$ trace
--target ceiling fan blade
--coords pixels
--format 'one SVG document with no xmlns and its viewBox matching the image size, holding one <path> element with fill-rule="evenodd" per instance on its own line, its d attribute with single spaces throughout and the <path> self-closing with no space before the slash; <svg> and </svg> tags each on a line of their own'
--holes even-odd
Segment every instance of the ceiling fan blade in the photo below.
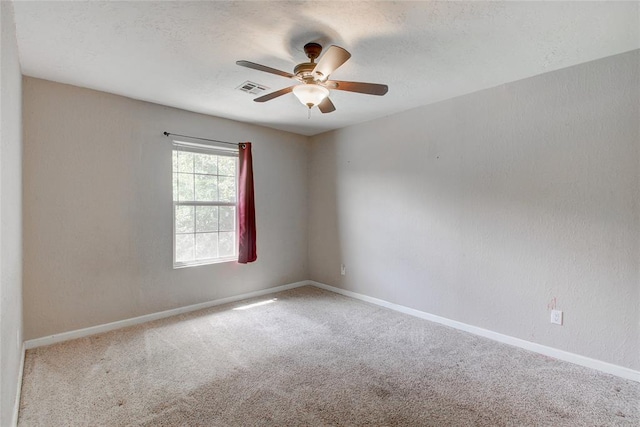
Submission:
<svg viewBox="0 0 640 427">
<path fill-rule="evenodd" d="M 335 111 L 335 107 L 331 100 L 327 97 L 319 104 L 318 105 L 319 110 L 323 113 L 329 113 Z"/>
<path fill-rule="evenodd" d="M 274 74 L 288 78 L 292 78 L 295 77 L 293 74 L 262 65 L 251 62 L 250 61 L 240 60 L 235 63 L 240 66 Z"/>
<path fill-rule="evenodd" d="M 385 95 L 388 91 L 388 86 L 381 84 L 359 82 L 341 81 L 328 81 L 325 85 L 331 89 L 347 91 L 360 93 L 380 96 Z"/>
<path fill-rule="evenodd" d="M 283 95 L 292 92 L 294 86 L 290 86 L 282 89 L 262 96 L 254 99 L 255 102 L 265 102 Z"/>
<path fill-rule="evenodd" d="M 339 67 L 347 61 L 352 56 L 349 52 L 342 48 L 334 45 L 331 45 L 321 57 L 313 71 L 317 78 L 321 80 L 326 80 L 329 76 L 332 73 Z"/>
</svg>

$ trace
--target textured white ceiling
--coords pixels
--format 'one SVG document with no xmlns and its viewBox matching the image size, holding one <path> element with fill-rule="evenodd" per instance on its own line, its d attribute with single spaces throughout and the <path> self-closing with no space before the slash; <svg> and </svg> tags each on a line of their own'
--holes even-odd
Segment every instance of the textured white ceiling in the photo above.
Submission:
<svg viewBox="0 0 640 427">
<path fill-rule="evenodd" d="M 131 2 L 16 2 L 15 9 L 18 45 L 23 74 L 127 96 L 138 99 L 308 135 L 334 129 L 591 60 L 640 48 L 639 2 L 247 2 L 243 1 L 221 2 L 143 1 Z M 335 79 L 389 84 L 389 93 L 382 97 L 335 91 L 330 96 L 338 110 L 325 115 L 314 109 L 309 120 L 305 109 L 291 93 L 266 103 L 253 103 L 254 96 L 234 89 L 248 79 L 276 90 L 291 85 L 292 80 L 236 66 L 234 61 L 243 59 L 291 72 L 296 63 L 306 62 L 302 45 L 313 40 L 327 47 L 333 43 L 350 51 L 353 57 L 331 76 Z"/>
</svg>

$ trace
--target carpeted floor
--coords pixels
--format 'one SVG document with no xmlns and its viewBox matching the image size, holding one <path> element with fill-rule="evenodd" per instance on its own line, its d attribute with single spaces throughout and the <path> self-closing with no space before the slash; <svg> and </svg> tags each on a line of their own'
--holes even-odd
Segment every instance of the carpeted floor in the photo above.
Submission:
<svg viewBox="0 0 640 427">
<path fill-rule="evenodd" d="M 34 350 L 27 351 L 19 420 L 20 426 L 270 426 L 274 425 L 413 426 L 640 426 L 640 384 L 515 348 L 309 286 L 260 298 L 222 306 Z M 270 303 L 237 309 L 263 300 Z"/>
</svg>

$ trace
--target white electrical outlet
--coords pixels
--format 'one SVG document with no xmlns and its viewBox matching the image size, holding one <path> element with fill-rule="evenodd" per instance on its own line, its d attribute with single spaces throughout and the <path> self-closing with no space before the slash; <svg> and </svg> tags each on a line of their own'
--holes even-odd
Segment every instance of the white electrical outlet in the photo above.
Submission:
<svg viewBox="0 0 640 427">
<path fill-rule="evenodd" d="M 341 275 L 344 276 L 346 275 L 346 268 L 344 264 L 341 264 Z"/>
<path fill-rule="evenodd" d="M 560 310 L 551 310 L 551 320 L 550 320 L 552 324 L 562 325 L 563 323 L 563 312 Z"/>
</svg>

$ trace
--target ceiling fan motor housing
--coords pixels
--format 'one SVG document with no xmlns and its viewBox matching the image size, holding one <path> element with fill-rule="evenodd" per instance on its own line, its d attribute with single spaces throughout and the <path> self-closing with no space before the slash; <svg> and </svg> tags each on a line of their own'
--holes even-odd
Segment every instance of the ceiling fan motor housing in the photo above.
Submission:
<svg viewBox="0 0 640 427">
<path fill-rule="evenodd" d="M 313 73 L 312 73 L 317 64 L 309 62 L 307 63 L 302 63 L 297 65 L 294 69 L 294 73 L 300 80 L 305 82 L 309 82 L 314 80 Z"/>
</svg>

